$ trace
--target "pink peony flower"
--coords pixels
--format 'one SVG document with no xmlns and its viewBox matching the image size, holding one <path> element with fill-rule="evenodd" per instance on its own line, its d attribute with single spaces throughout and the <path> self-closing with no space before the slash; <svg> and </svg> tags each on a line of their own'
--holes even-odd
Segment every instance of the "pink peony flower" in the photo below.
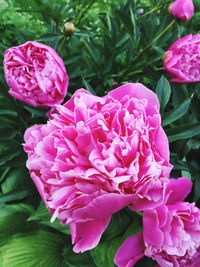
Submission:
<svg viewBox="0 0 200 267">
<path fill-rule="evenodd" d="M 83 89 L 77 90 L 70 100 L 63 105 L 58 105 L 50 115 L 50 119 L 46 125 L 36 125 L 26 130 L 24 149 L 28 155 L 27 165 L 31 176 L 49 210 L 53 215 L 52 220 L 57 217 L 64 224 L 70 224 L 73 244 L 75 242 L 74 251 L 79 252 L 94 248 L 98 243 L 103 232 L 109 223 L 112 214 L 118 211 L 127 205 L 132 203 L 132 209 L 143 209 L 157 206 L 163 202 L 163 191 L 168 180 L 160 177 L 168 177 L 172 167 L 169 163 L 169 155 L 168 140 L 161 126 L 161 122 L 158 99 L 154 93 L 141 84 L 126 84 L 110 92 L 104 97 L 97 97 Z"/>
<path fill-rule="evenodd" d="M 63 101 L 67 91 L 68 83 L 68 78 L 63 61 L 58 55 L 55 50 L 48 46 L 34 41 L 32 42 L 29 41 L 22 45 L 15 47 L 13 47 L 5 51 L 4 62 L 4 67 L 5 77 L 7 82 L 10 87 L 9 94 L 16 98 L 29 104 L 33 106 L 45 107 L 50 106 L 54 106 L 61 103 Z"/>
<path fill-rule="evenodd" d="M 193 36 L 190 34 L 176 41 L 169 49 L 164 55 L 164 69 L 169 72 L 168 73 L 171 79 L 169 80 L 172 82 L 180 83 L 191 82 L 196 82 L 200 81 L 200 34 L 197 34 Z"/>
<path fill-rule="evenodd" d="M 115 258 L 115 263 L 120 267 L 130 267 L 141 258 L 145 255 L 157 261 L 159 267 L 179 267 L 200 266 L 200 210 L 196 207 L 194 203 L 190 204 L 182 201 L 191 190 L 192 183 L 187 178 L 180 178 L 177 180 L 171 180 L 166 191 L 166 205 L 164 204 L 151 210 L 147 210 L 143 212 L 143 232 L 138 233 L 138 234 L 128 238 L 122 245 L 118 251 Z"/>
<path fill-rule="evenodd" d="M 199 33 L 192 36 L 191 34 L 190 34 L 176 41 L 169 49 L 164 55 L 164 69 L 169 72 L 168 73 L 171 79 L 169 80 L 172 82 L 180 83 L 191 82 L 196 82 L 200 81 L 200 35 Z"/>
<path fill-rule="evenodd" d="M 169 7 L 169 11 L 172 15 L 174 17 L 183 21 L 187 21 L 188 20 L 193 16 L 194 10 L 194 6 L 192 0 L 176 0 L 176 1 L 170 4 Z"/>
</svg>

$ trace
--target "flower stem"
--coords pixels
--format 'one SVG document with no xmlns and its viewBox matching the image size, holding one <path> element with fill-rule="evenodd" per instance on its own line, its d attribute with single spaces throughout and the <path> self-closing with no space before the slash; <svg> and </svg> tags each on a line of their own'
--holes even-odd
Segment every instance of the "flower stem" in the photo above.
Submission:
<svg viewBox="0 0 200 267">
<path fill-rule="evenodd" d="M 176 20 L 174 19 L 158 36 L 155 37 L 157 38 L 153 38 L 155 39 L 144 48 L 142 50 L 138 55 L 136 58 L 137 58 L 143 54 L 143 52 L 149 48 L 160 39 L 171 26 L 173 26 L 173 24 L 174 24 Z"/>
<path fill-rule="evenodd" d="M 61 51 L 66 40 L 67 36 L 65 35 L 62 42 L 58 51 L 58 53 L 59 55 Z"/>
<path fill-rule="evenodd" d="M 168 30 L 169 29 L 173 26 L 176 21 L 174 18 L 171 23 L 159 34 L 145 47 L 141 50 L 131 63 L 128 65 L 127 69 L 123 71 L 120 75 L 119 82 L 123 76 L 128 74 L 130 70 L 131 66 L 132 68 L 132 63 L 136 61 L 144 52 L 155 44 Z"/>
<path fill-rule="evenodd" d="M 167 2 L 166 0 L 164 4 L 160 3 L 159 3 L 152 8 L 152 9 L 147 12 L 143 14 L 136 18 L 138 19 L 143 18 L 145 16 L 157 11 L 158 10 L 160 10 L 164 5 L 169 4 L 167 3 L 171 1 L 172 0 L 167 0 Z"/>
</svg>

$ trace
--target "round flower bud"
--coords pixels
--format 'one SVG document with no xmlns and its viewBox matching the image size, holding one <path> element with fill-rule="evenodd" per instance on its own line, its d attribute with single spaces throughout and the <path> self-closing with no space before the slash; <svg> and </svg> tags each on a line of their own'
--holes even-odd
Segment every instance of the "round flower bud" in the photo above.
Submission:
<svg viewBox="0 0 200 267">
<path fill-rule="evenodd" d="M 65 23 L 63 28 L 66 36 L 72 36 L 76 29 L 73 23 L 72 22 L 69 22 Z"/>
</svg>

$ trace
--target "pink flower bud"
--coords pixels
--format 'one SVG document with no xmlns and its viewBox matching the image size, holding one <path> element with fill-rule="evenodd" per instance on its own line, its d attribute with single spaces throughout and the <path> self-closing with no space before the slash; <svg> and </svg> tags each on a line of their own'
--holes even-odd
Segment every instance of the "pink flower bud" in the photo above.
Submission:
<svg viewBox="0 0 200 267">
<path fill-rule="evenodd" d="M 191 34 L 181 38 L 174 43 L 164 55 L 164 68 L 168 73 L 171 79 L 169 80 L 172 82 L 180 83 L 191 82 L 196 82 L 200 81 L 200 34 L 197 34 L 193 36 Z"/>
<path fill-rule="evenodd" d="M 141 10 L 140 8 L 139 13 L 141 16 L 144 12 L 144 10 L 142 9 Z"/>
<path fill-rule="evenodd" d="M 72 36 L 76 29 L 73 23 L 71 22 L 67 22 L 66 24 L 65 22 L 63 29 L 64 27 L 64 31 L 66 35 L 67 36 Z"/>
<path fill-rule="evenodd" d="M 5 51 L 4 62 L 4 69 L 6 81 L 10 87 L 9 94 L 18 99 L 33 106 L 40 107 L 46 107 L 50 106 L 52 107 L 62 102 L 67 92 L 68 82 L 68 78 L 63 61 L 59 56 L 54 49 L 46 45 L 34 41 L 32 42 L 29 41 L 22 45 L 11 48 Z"/>
<path fill-rule="evenodd" d="M 169 7 L 169 11 L 173 17 L 174 17 L 183 21 L 187 21 L 188 20 L 193 16 L 194 10 L 194 6 L 192 0 L 176 0 L 175 2 L 171 3 Z"/>
</svg>

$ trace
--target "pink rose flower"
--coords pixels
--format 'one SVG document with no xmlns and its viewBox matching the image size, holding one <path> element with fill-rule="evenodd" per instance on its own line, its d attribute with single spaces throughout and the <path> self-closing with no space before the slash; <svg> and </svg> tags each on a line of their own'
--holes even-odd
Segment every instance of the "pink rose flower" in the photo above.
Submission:
<svg viewBox="0 0 200 267">
<path fill-rule="evenodd" d="M 15 47 L 13 47 L 5 51 L 4 62 L 4 67 L 5 77 L 7 82 L 10 87 L 9 94 L 18 99 L 33 106 L 41 107 L 54 106 L 61 103 L 66 95 L 68 84 L 68 78 L 63 61 L 58 55 L 55 50 L 48 46 L 34 41 L 32 42 L 29 41 L 22 45 Z"/>
<path fill-rule="evenodd" d="M 163 202 L 163 192 L 167 181 L 169 176 L 172 166 L 169 162 L 169 150 L 167 138 L 161 126 L 161 121 L 157 96 L 151 91 L 141 84 L 126 84 L 110 92 L 104 97 L 97 97 L 83 89 L 77 90 L 70 100 L 63 105 L 58 105 L 50 115 L 50 119 L 46 125 L 36 125 L 26 130 L 24 149 L 28 155 L 27 166 L 40 194 L 49 210 L 53 214 L 52 221 L 57 217 L 64 224 L 70 224 L 73 244 L 75 242 L 74 251 L 79 252 L 94 248 L 98 243 L 102 234 L 109 223 L 112 214 L 118 211 L 127 205 L 132 203 L 132 209 L 143 209 L 157 206 Z"/>
<path fill-rule="evenodd" d="M 193 16 L 194 10 L 194 6 L 192 0 L 176 0 L 176 1 L 170 4 L 169 7 L 169 11 L 172 15 L 174 17 L 183 21 L 187 21 L 188 20 Z"/>
<path fill-rule="evenodd" d="M 159 267 L 173 267 L 200 266 L 200 210 L 196 207 L 194 203 L 190 203 L 182 201 L 191 190 L 192 183 L 187 178 L 180 178 L 177 180 L 170 180 L 169 185 L 166 191 L 166 205 L 164 204 L 151 210 L 147 210 L 143 212 L 143 232 L 138 233 L 138 234 L 128 238 L 119 249 L 115 258 L 115 263 L 120 267 L 130 267 L 141 258 L 145 255 L 157 261 Z"/>
<path fill-rule="evenodd" d="M 169 80 L 172 82 L 180 83 L 191 82 L 196 82 L 200 81 L 200 34 L 197 34 L 193 36 L 190 34 L 176 41 L 169 49 L 164 55 L 164 68 L 168 73 L 171 79 Z"/>
</svg>

